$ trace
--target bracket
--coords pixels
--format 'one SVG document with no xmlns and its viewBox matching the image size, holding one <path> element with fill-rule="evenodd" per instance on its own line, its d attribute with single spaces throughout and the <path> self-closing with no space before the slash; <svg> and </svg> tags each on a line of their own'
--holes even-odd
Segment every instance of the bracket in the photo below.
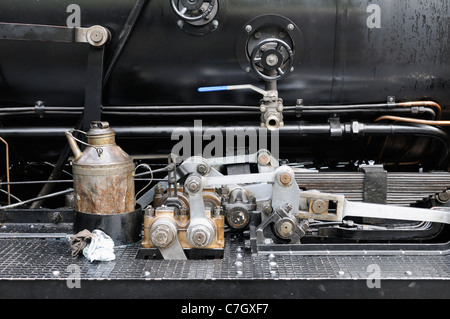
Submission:
<svg viewBox="0 0 450 319">
<path fill-rule="evenodd" d="M 56 42 L 75 43 L 88 43 L 93 46 L 98 47 L 102 46 L 108 42 L 111 36 L 109 30 L 99 25 L 95 25 L 88 28 L 80 27 L 72 27 L 32 24 L 10 23 L 0 23 L 0 39 L 34 41 Z"/>
</svg>

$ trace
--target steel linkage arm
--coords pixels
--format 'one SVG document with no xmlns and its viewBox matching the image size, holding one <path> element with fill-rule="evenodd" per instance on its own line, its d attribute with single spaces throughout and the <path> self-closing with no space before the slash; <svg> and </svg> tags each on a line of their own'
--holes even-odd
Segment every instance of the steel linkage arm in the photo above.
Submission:
<svg viewBox="0 0 450 319">
<path fill-rule="evenodd" d="M 387 205 L 348 201 L 344 196 L 340 195 L 306 191 L 299 194 L 303 200 L 306 200 L 307 206 L 304 211 L 300 211 L 298 215 L 302 218 L 330 221 L 341 221 L 346 217 L 364 217 L 413 221 L 423 221 L 450 224 L 450 211 L 435 209 L 430 209 Z M 336 208 L 331 212 L 329 209 L 331 203 Z"/>
</svg>

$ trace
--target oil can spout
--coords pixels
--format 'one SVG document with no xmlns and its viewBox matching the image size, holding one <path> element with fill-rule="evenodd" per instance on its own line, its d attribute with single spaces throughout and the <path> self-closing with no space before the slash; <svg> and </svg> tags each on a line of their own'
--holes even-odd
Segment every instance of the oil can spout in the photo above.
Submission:
<svg viewBox="0 0 450 319">
<path fill-rule="evenodd" d="M 78 159 L 81 155 L 82 153 L 76 142 L 75 138 L 73 136 L 71 131 L 68 131 L 65 133 L 68 140 L 69 145 L 75 157 L 75 159 Z"/>
</svg>

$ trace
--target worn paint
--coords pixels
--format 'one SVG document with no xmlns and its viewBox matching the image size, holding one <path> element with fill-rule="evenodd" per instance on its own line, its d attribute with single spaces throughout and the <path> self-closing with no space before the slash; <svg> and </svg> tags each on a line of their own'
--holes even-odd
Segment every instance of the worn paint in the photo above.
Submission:
<svg viewBox="0 0 450 319">
<path fill-rule="evenodd" d="M 133 161 L 120 147 L 115 144 L 114 134 L 107 123 L 106 129 L 92 128 L 87 134 L 89 145 L 73 162 L 75 200 L 74 207 L 77 211 L 86 213 L 97 214 L 115 214 L 131 212 L 135 210 L 136 202 L 135 196 L 134 177 L 135 166 Z M 75 145 L 74 153 L 79 153 Z M 89 133 L 95 132 L 95 136 Z"/>
</svg>

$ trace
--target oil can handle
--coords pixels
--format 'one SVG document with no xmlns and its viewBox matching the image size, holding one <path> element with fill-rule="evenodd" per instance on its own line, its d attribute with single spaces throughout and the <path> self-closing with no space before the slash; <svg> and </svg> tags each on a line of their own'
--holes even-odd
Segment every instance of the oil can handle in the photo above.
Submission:
<svg viewBox="0 0 450 319">
<path fill-rule="evenodd" d="M 135 169 L 135 171 L 140 167 L 142 166 L 147 168 L 150 172 L 151 174 L 151 178 L 149 183 L 138 192 L 136 193 L 135 198 L 136 200 L 138 196 L 138 195 L 150 185 L 153 181 L 153 171 L 149 165 L 148 164 L 142 163 L 143 164 L 139 164 Z"/>
<path fill-rule="evenodd" d="M 68 131 L 67 130 L 66 134 L 69 138 L 70 136 L 69 142 L 76 158 L 77 158 L 81 155 L 81 151 L 78 149 L 78 151 L 74 150 L 74 149 L 78 148 L 75 143 L 71 144 L 71 139 L 74 141 L 76 141 L 84 145 L 92 147 L 96 150 L 99 157 L 101 157 L 102 153 L 103 153 L 103 149 L 101 148 L 85 142 L 73 136 L 72 132 L 76 131 L 82 133 L 86 135 L 86 132 L 77 129 L 73 129 Z"/>
</svg>

